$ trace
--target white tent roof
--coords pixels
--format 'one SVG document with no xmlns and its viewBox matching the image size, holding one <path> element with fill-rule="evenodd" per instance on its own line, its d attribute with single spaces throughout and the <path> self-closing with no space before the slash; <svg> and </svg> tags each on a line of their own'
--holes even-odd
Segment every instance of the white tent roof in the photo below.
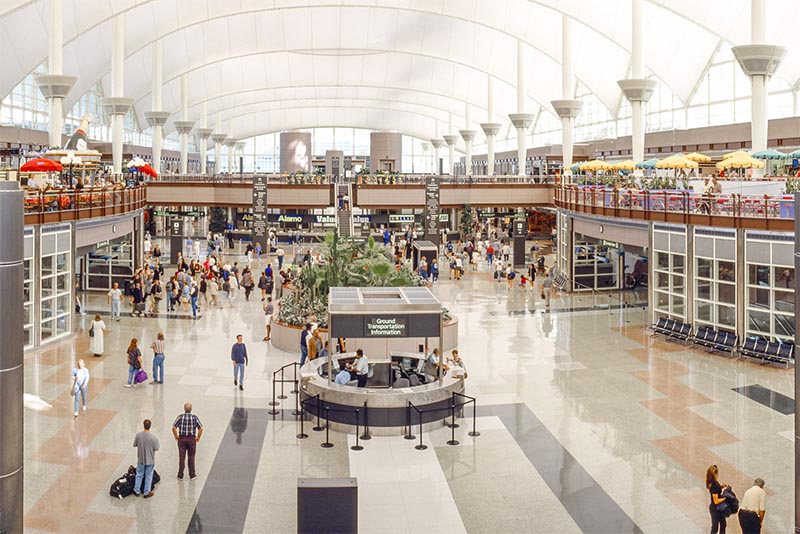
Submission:
<svg viewBox="0 0 800 534">
<path fill-rule="evenodd" d="M 79 77 L 65 104 L 67 109 L 99 79 L 110 95 L 111 18 L 120 13 L 125 17 L 126 35 L 125 96 L 133 97 L 140 124 L 145 124 L 143 113 L 151 109 L 151 51 L 154 40 L 163 38 L 165 86 L 162 109 L 178 113 L 181 74 L 189 76 L 190 119 L 199 119 L 201 102 L 206 102 L 210 127 L 219 111 L 225 132 L 239 138 L 289 128 L 333 125 L 397 130 L 426 139 L 435 135 L 436 120 L 445 128 L 449 113 L 454 114 L 454 128 L 464 128 L 464 101 L 473 105 L 471 129 L 486 121 L 486 74 L 495 77 L 495 121 L 507 121 L 507 113 L 516 112 L 516 39 L 523 40 L 527 48 L 527 111 L 532 112 L 560 97 L 561 13 L 576 20 L 573 32 L 576 77 L 615 114 L 622 99 L 616 81 L 627 76 L 630 59 L 630 0 L 107 0 L 64 0 L 64 73 Z M 683 102 L 689 98 L 718 47 L 749 43 L 749 0 L 647 0 L 644 7 L 647 67 Z M 3 68 L 0 72 L 0 94 L 5 95 L 48 56 L 48 0 L 0 0 L 0 46 Z M 794 49 L 800 38 L 792 23 L 800 14 L 800 1 L 772 0 L 766 3 L 770 42 Z M 800 54 L 789 54 L 777 74 L 793 87 L 800 79 Z"/>
</svg>

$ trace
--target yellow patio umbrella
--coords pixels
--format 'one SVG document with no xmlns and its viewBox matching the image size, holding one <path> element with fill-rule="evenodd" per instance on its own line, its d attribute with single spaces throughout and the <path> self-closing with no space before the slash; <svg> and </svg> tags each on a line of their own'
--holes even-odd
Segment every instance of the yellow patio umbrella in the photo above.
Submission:
<svg viewBox="0 0 800 534">
<path fill-rule="evenodd" d="M 656 163 L 656 168 L 663 169 L 675 169 L 696 168 L 698 167 L 698 163 L 689 159 L 682 155 L 672 155 Z"/>
<path fill-rule="evenodd" d="M 582 163 L 579 167 L 581 171 L 592 171 L 592 172 L 600 170 L 611 170 L 612 166 L 609 162 L 601 160 L 596 159 Z"/>
<path fill-rule="evenodd" d="M 636 163 L 631 160 L 628 160 L 619 162 L 613 164 L 613 170 L 621 170 L 632 171 L 636 169 Z"/>
<path fill-rule="evenodd" d="M 745 168 L 765 168 L 765 162 L 751 157 L 746 153 L 735 155 L 731 157 L 723 159 L 723 160 L 715 165 L 718 170 L 734 168 L 738 169 Z"/>
<path fill-rule="evenodd" d="M 745 151 L 739 150 L 740 151 L 736 151 L 725 154 L 722 156 L 723 160 L 733 157 L 740 156 L 745 156 L 750 157 L 749 153 Z"/>
<path fill-rule="evenodd" d="M 684 155 L 685 158 L 699 163 L 710 163 L 711 159 L 709 156 L 697 152 L 694 152 Z"/>
</svg>

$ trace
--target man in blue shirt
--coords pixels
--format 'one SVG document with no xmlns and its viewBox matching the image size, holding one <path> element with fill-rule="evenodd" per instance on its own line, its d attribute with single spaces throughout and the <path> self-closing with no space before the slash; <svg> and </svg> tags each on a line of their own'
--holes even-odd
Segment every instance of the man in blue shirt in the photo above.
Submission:
<svg viewBox="0 0 800 534">
<path fill-rule="evenodd" d="M 237 342 L 232 346 L 231 353 L 231 358 L 233 366 L 234 376 L 234 385 L 239 385 L 239 389 L 243 391 L 243 384 L 244 380 L 245 368 L 248 364 L 248 359 L 246 347 L 241 334 L 237 335 Z"/>
<path fill-rule="evenodd" d="M 341 385 L 346 385 L 350 382 L 351 378 L 350 374 L 347 370 L 341 369 L 337 374 L 334 380 L 335 383 Z"/>
<path fill-rule="evenodd" d="M 302 366 L 304 365 L 308 356 L 308 352 L 307 339 L 311 332 L 311 323 L 306 323 L 304 329 L 301 333 L 300 342 L 301 355 L 300 364 Z"/>
</svg>

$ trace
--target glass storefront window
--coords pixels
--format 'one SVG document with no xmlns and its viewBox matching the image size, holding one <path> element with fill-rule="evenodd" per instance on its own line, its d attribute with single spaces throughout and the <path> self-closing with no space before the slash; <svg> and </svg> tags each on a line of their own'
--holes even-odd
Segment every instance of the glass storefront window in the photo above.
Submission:
<svg viewBox="0 0 800 534">
<path fill-rule="evenodd" d="M 39 279 L 41 290 L 41 307 L 39 316 L 41 321 L 41 341 L 47 341 L 71 333 L 72 301 L 72 272 L 71 229 L 69 225 L 58 225 L 56 226 L 42 226 L 41 231 L 41 271 Z"/>
<path fill-rule="evenodd" d="M 745 242 L 747 263 L 746 308 L 747 319 L 746 324 L 746 336 L 763 338 L 769 341 L 793 341 L 795 333 L 794 320 L 794 288 L 793 243 L 789 236 L 784 234 L 775 234 L 774 240 L 768 240 L 769 235 L 760 234 L 755 238 L 749 235 Z"/>
</svg>

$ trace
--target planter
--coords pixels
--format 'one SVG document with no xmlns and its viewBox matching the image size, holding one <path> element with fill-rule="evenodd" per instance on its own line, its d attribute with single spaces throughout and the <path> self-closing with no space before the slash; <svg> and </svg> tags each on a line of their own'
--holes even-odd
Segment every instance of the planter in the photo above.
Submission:
<svg viewBox="0 0 800 534">
<path fill-rule="evenodd" d="M 372 354 L 385 354 L 389 351 L 418 352 L 418 345 L 424 344 L 424 338 L 387 339 L 381 338 L 355 339 L 350 337 L 347 341 L 347 351 L 353 351 L 358 348 L 362 348 L 368 356 Z M 296 354 L 300 353 L 299 341 L 302 328 L 275 321 L 272 322 L 271 339 L 272 346 L 286 352 Z M 443 325 L 443 350 L 446 352 L 458 347 L 458 319 L 455 317 Z M 327 329 L 320 329 L 321 338 L 328 340 Z M 437 346 L 429 342 L 431 350 Z M 334 349 L 334 344 L 329 344 L 329 348 Z"/>
</svg>

